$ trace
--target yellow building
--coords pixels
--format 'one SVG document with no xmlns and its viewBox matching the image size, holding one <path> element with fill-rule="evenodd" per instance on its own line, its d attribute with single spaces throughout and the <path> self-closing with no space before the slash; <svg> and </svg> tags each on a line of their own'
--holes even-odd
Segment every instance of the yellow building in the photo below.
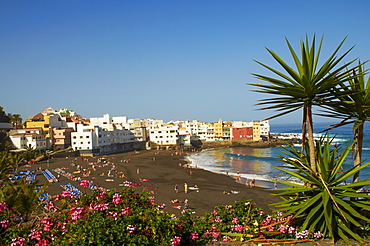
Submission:
<svg viewBox="0 0 370 246">
<path fill-rule="evenodd" d="M 222 140 L 223 138 L 223 121 L 221 119 L 217 122 L 214 122 L 214 132 L 215 140 Z"/>
<path fill-rule="evenodd" d="M 261 140 L 261 134 L 260 121 L 253 121 L 253 141 L 257 141 Z"/>
<path fill-rule="evenodd" d="M 60 116 L 56 114 L 49 114 L 39 113 L 32 117 L 31 117 L 25 121 L 25 124 L 26 128 L 38 127 L 42 128 L 45 135 L 45 138 L 49 139 L 50 137 L 50 129 L 54 127 L 67 127 L 67 126 L 66 122 L 62 120 Z"/>
<path fill-rule="evenodd" d="M 50 137 L 49 133 L 50 121 L 50 116 L 46 115 L 41 114 L 43 113 L 38 113 L 38 114 L 26 120 L 25 123 L 26 128 L 39 127 L 41 127 L 42 128 L 46 138 Z"/>
</svg>

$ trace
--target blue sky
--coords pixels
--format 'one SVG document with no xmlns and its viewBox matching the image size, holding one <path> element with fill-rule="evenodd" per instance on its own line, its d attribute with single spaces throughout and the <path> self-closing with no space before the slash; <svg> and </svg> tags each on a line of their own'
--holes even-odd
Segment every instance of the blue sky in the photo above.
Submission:
<svg viewBox="0 0 370 246">
<path fill-rule="evenodd" d="M 112 116 L 126 116 L 130 118 L 154 118 L 166 120 L 198 120 L 212 122 L 220 119 L 229 121 L 240 120 L 247 121 L 260 120 L 273 115 L 274 111 L 257 111 L 256 102 L 267 96 L 250 91 L 254 89 L 245 83 L 258 82 L 250 73 L 268 74 L 266 70 L 254 62 L 254 59 L 278 68 L 265 49 L 270 48 L 292 64 L 285 41 L 285 36 L 298 49 L 300 38 L 325 35 L 322 54 L 325 59 L 347 35 L 341 54 L 355 44 L 354 49 L 344 61 L 359 58 L 363 61 L 370 59 L 370 1 L 275 1 L 226 1 L 189 0 L 185 1 L 88 1 L 84 0 L 48 1 L 33 1 L 0 0 L 0 81 L 2 90 L 0 104 L 7 113 L 20 114 L 25 119 L 38 113 L 50 106 L 55 109 L 66 108 L 74 110 L 86 118 L 99 117 L 108 112 Z M 276 119 L 271 123 L 289 123 L 301 121 L 301 112 Z M 315 121 L 331 121 L 324 118 L 316 118 Z"/>
</svg>

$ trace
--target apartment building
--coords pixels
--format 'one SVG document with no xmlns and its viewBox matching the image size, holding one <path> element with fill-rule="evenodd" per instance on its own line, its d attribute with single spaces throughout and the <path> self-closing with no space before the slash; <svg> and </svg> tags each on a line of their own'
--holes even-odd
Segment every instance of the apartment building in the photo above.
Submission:
<svg viewBox="0 0 370 246">
<path fill-rule="evenodd" d="M 149 140 L 152 142 L 158 144 L 156 145 L 161 145 L 172 146 L 180 144 L 179 139 L 179 126 L 173 125 L 166 125 L 162 126 L 158 126 L 150 127 L 149 130 Z"/>
<path fill-rule="evenodd" d="M 41 150 L 46 150 L 47 148 L 47 142 L 42 127 L 31 127 L 27 128 L 17 129 L 13 129 L 8 133 L 10 134 L 10 138 L 14 146 L 18 149 L 24 150 L 28 148 L 31 148 Z"/>
<path fill-rule="evenodd" d="M 77 131 L 71 133 L 72 139 L 72 148 L 79 151 L 83 155 L 97 155 L 141 149 L 145 146 L 146 136 L 146 127 L 136 127 L 127 123 L 127 117 L 110 117 L 109 114 L 104 114 L 103 117 L 90 118 L 90 125 L 82 124 L 77 124 Z"/>
</svg>

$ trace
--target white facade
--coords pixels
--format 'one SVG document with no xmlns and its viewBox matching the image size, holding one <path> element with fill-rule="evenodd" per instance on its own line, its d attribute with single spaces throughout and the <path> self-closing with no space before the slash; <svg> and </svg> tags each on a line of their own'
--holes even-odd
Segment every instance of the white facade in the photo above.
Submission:
<svg viewBox="0 0 370 246">
<path fill-rule="evenodd" d="M 133 133 L 129 130 L 120 127 L 120 129 L 116 128 L 114 124 L 112 128 L 103 128 L 97 125 L 93 126 L 94 125 L 85 126 L 81 124 L 77 124 L 77 131 L 71 133 L 72 141 L 72 148 L 75 150 L 89 150 L 98 149 L 102 152 L 114 151 L 114 145 L 134 142 L 138 142 L 137 141 Z"/>
<path fill-rule="evenodd" d="M 149 132 L 149 137 L 150 141 L 155 143 L 159 145 L 175 145 L 179 144 L 179 132 L 178 134 L 179 127 L 177 126 L 171 125 L 167 125 L 165 126 L 159 126 L 150 128 Z"/>
<path fill-rule="evenodd" d="M 263 136 L 268 137 L 270 132 L 270 128 L 269 121 L 267 120 L 263 121 L 260 121 L 260 126 L 261 136 Z"/>
<path fill-rule="evenodd" d="M 35 149 L 41 150 L 45 150 L 47 148 L 47 144 L 43 131 L 41 127 L 36 127 L 32 128 L 14 129 L 10 131 L 10 138 L 13 144 L 17 149 L 21 149 L 24 150 L 28 147 Z"/>
</svg>

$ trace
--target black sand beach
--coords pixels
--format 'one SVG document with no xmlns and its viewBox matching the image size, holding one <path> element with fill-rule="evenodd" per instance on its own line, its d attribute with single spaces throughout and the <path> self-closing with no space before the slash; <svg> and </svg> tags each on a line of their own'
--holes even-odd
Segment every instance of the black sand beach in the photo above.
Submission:
<svg viewBox="0 0 370 246">
<path fill-rule="evenodd" d="M 179 216 L 184 205 L 183 200 L 188 199 L 190 208 L 195 210 L 197 216 L 202 216 L 204 212 L 212 212 L 215 206 L 232 204 L 237 200 L 253 199 L 254 202 L 266 212 L 270 212 L 272 207 L 269 204 L 280 201 L 279 197 L 271 195 L 274 191 L 259 187 L 248 188 L 243 184 L 237 183 L 234 178 L 228 176 L 223 174 L 218 174 L 199 169 L 189 168 L 184 168 L 183 165 L 187 164 L 182 153 L 177 153 L 171 150 L 143 150 L 139 152 L 130 152 L 111 155 L 100 157 L 80 157 L 58 158 L 51 159 L 48 163 L 44 161 L 25 167 L 19 169 L 37 170 L 37 167 L 50 170 L 57 177 L 57 173 L 51 170 L 61 168 L 65 171 L 71 173 L 80 178 L 91 181 L 105 188 L 120 190 L 124 181 L 128 181 L 142 184 L 137 187 L 137 191 L 148 190 L 154 198 L 155 202 L 159 204 L 166 203 L 166 211 Z M 77 188 L 82 188 L 78 186 L 78 181 L 73 181 L 63 176 L 59 176 L 59 182 L 54 182 L 49 184 L 47 192 L 51 195 L 56 195 L 61 193 L 63 189 L 60 185 L 69 183 Z M 184 192 L 184 185 L 186 182 L 189 187 L 199 186 L 199 191 L 191 190 L 187 193 Z M 47 181 L 42 173 L 38 171 L 37 176 L 41 185 Z M 105 158 L 105 165 L 101 162 L 96 165 L 94 172 L 93 164 L 98 162 L 100 158 Z M 113 170 L 110 177 L 107 176 L 113 165 L 116 166 L 117 174 Z M 182 202 L 173 204 L 170 200 L 177 199 Z M 84 177 L 82 172 L 90 172 L 90 176 Z M 175 193 L 175 186 L 177 183 L 179 187 L 179 192 Z M 81 172 L 75 173 L 79 164 Z M 224 194 L 225 192 L 230 193 L 231 190 L 238 194 Z M 173 206 L 181 206 L 181 209 L 173 208 Z"/>
</svg>

